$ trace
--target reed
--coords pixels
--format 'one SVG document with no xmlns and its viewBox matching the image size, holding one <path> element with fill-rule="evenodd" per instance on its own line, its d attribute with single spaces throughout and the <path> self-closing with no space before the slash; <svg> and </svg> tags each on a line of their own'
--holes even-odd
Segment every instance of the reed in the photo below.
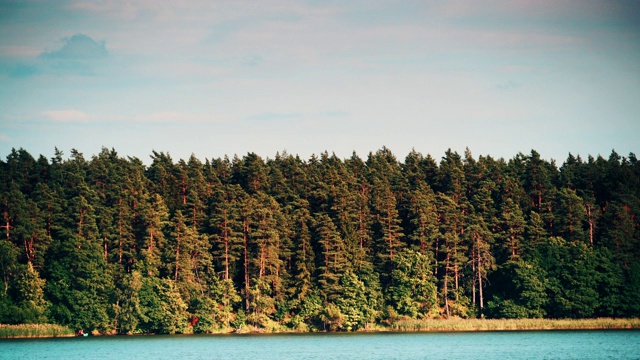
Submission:
<svg viewBox="0 0 640 360">
<path fill-rule="evenodd" d="M 522 330 L 583 330 L 606 329 L 640 329 L 640 319 L 626 319 L 599 318 L 595 319 L 451 319 L 447 320 L 437 319 L 424 320 L 406 319 L 398 320 L 390 324 L 389 329 L 392 331 L 414 331 L 437 332 L 472 331 L 499 331 Z"/>
<path fill-rule="evenodd" d="M 14 325 L 0 324 L 0 338 L 26 338 L 49 337 L 68 337 L 76 335 L 73 330 L 64 326 L 52 324 L 26 324 Z"/>
</svg>

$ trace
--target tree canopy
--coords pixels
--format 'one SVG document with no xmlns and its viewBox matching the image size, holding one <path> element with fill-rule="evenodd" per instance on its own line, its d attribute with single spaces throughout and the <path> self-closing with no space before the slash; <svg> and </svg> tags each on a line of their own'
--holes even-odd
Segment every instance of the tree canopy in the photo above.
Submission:
<svg viewBox="0 0 640 360">
<path fill-rule="evenodd" d="M 402 162 L 386 147 L 362 159 L 356 154 L 344 160 L 326 152 L 306 160 L 284 152 L 266 160 L 253 152 L 241 157 L 200 160 L 194 156 L 175 162 L 168 153 L 153 152 L 148 167 L 137 158 L 126 158 L 107 148 L 89 159 L 73 149 L 68 159 L 58 150 L 53 158 L 34 157 L 23 149 L 13 150 L 0 164 L 0 323 L 54 323 L 102 333 L 163 333 L 212 332 L 252 326 L 268 329 L 353 330 L 398 318 L 417 319 L 461 317 L 538 318 L 638 317 L 640 312 L 640 166 L 634 154 L 583 159 L 572 155 L 559 167 L 533 150 L 507 160 L 448 150 L 439 161 L 412 150 Z"/>
</svg>

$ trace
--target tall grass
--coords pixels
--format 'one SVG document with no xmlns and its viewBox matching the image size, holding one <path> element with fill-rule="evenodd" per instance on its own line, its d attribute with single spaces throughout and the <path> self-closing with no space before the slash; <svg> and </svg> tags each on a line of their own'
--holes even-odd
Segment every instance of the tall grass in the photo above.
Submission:
<svg viewBox="0 0 640 360">
<path fill-rule="evenodd" d="M 0 338 L 25 338 L 48 337 L 65 337 L 74 336 L 75 332 L 71 329 L 60 325 L 50 324 L 28 324 L 12 325 L 0 324 Z"/>
<path fill-rule="evenodd" d="M 398 320 L 390 324 L 390 331 L 429 331 L 436 332 L 459 331 L 495 331 L 518 330 L 577 330 L 600 329 L 640 329 L 640 319 L 623 319 L 599 318 L 597 319 L 581 319 L 577 320 L 569 319 L 460 319 L 438 320 L 418 320 L 408 319 Z"/>
<path fill-rule="evenodd" d="M 373 324 L 359 331 L 377 332 L 382 331 L 415 332 L 452 332 L 475 331 L 502 331 L 525 330 L 587 330 L 610 329 L 640 329 L 640 319 L 623 319 L 600 318 L 596 319 L 581 319 L 577 320 L 569 319 L 451 319 L 447 320 L 441 319 L 418 320 L 412 319 L 398 319 L 385 328 L 383 325 Z M 0 338 L 27 338 L 50 337 L 71 337 L 75 335 L 74 331 L 68 327 L 52 324 L 30 324 L 12 325 L 0 324 Z M 261 329 L 245 327 L 236 332 L 240 333 L 249 332 L 273 333 L 288 332 L 306 332 L 302 329 L 292 330 L 279 328 Z"/>
</svg>

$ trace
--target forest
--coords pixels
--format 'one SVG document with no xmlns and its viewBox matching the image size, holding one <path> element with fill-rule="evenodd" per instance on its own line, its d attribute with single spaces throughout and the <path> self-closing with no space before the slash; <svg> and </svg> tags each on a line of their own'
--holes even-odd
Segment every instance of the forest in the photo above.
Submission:
<svg viewBox="0 0 640 360">
<path fill-rule="evenodd" d="M 385 147 L 362 158 L 355 154 L 345 160 L 327 152 L 304 160 L 285 151 L 265 160 L 256 154 L 200 160 L 193 154 L 188 160 L 173 160 L 168 153 L 153 151 L 148 166 L 138 158 L 120 156 L 115 150 L 104 148 L 90 159 L 73 149 L 67 158 L 58 148 L 52 158 L 34 157 L 24 149 L 12 150 L 0 164 L 0 324 L 51 323 L 98 333 L 216 333 L 250 328 L 272 331 L 353 331 L 406 319 L 510 318 L 572 319 L 606 317 L 623 318 L 640 317 L 640 164 L 634 154 L 582 158 L 570 154 L 561 166 L 534 151 L 505 160 L 448 150 L 439 160 L 412 150 L 401 162 Z"/>
</svg>

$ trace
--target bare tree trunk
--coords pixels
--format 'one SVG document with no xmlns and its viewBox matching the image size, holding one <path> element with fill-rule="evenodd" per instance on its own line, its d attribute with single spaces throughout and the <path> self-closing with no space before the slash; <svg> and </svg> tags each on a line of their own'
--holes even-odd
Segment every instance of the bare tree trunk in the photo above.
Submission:
<svg viewBox="0 0 640 360">
<path fill-rule="evenodd" d="M 245 219 L 244 226 L 243 236 L 244 246 L 244 266 L 245 288 L 245 311 L 248 312 L 250 304 L 249 301 L 250 280 L 249 276 L 248 255 L 248 241 L 247 237 L 248 235 L 248 224 Z"/>
<path fill-rule="evenodd" d="M 259 278 L 262 278 L 265 274 L 265 251 L 264 246 L 260 246 L 260 261 Z"/>
<path fill-rule="evenodd" d="M 445 266 L 444 283 L 443 290 L 444 294 L 445 306 L 445 311 L 447 319 L 451 318 L 450 317 L 450 311 L 448 299 L 448 280 L 449 276 L 448 273 L 450 266 L 450 258 L 449 254 L 447 254 Z"/>
<path fill-rule="evenodd" d="M 434 271 L 434 275 L 437 279 L 439 263 L 438 259 L 439 253 L 439 242 L 440 242 L 439 238 L 436 238 L 435 244 L 434 257 L 434 264 L 435 262 Z"/>
<path fill-rule="evenodd" d="M 174 281 L 177 282 L 178 280 L 179 271 L 179 267 L 180 247 L 180 236 L 178 235 L 177 239 L 176 256 L 176 260 L 174 277 Z"/>
<path fill-rule="evenodd" d="M 457 261 L 454 263 L 453 271 L 454 269 L 454 276 L 455 292 L 456 302 L 459 301 L 458 293 L 459 287 L 459 271 Z M 457 259 L 457 247 L 455 247 L 454 250 L 454 254 Z"/>
<path fill-rule="evenodd" d="M 478 254 L 478 249 L 476 248 L 477 249 L 472 249 L 472 262 L 471 260 L 472 266 L 472 273 L 476 273 L 476 261 L 475 263 L 476 257 L 477 252 Z M 472 304 L 476 304 L 476 282 L 472 280 Z M 478 272 L 479 274 L 479 269 Z"/>
<path fill-rule="evenodd" d="M 587 211 L 587 215 L 589 224 L 589 237 L 590 245 L 593 246 L 593 242 L 594 224 L 594 219 L 592 218 L 591 207 L 592 206 L 588 205 L 586 207 Z"/>
<path fill-rule="evenodd" d="M 483 282 L 481 269 L 482 265 L 482 260 L 480 252 L 480 238 L 478 237 L 476 238 L 477 256 L 477 265 L 476 267 L 477 271 L 479 296 L 479 300 L 480 316 L 482 319 L 484 317 L 483 310 L 484 306 L 483 297 Z"/>
<path fill-rule="evenodd" d="M 225 280 L 228 280 L 229 278 L 229 255 L 228 246 L 229 248 L 228 240 L 225 240 Z"/>
<path fill-rule="evenodd" d="M 227 280 L 229 279 L 229 236 L 227 228 L 228 226 L 228 222 L 225 215 L 225 219 L 223 223 L 223 240 L 225 248 L 225 254 L 224 258 L 225 264 L 225 274 L 224 279 Z"/>
<path fill-rule="evenodd" d="M 483 281 L 481 272 L 478 270 L 479 291 L 480 307 L 480 317 L 483 318 L 484 318 L 483 307 L 484 309 L 483 294 Z"/>
<path fill-rule="evenodd" d="M 6 231 L 6 238 L 9 242 L 10 240 L 10 228 L 11 228 L 10 224 L 8 211 L 4 211 L 4 216 L 6 220 L 6 224 L 3 226 L 1 227 L 4 228 Z M 8 204 L 7 205 L 8 207 Z"/>
<path fill-rule="evenodd" d="M 119 264 L 122 264 L 123 254 L 123 249 L 122 228 L 122 224 L 120 221 L 119 228 L 119 245 L 118 249 L 119 259 Z"/>
</svg>

